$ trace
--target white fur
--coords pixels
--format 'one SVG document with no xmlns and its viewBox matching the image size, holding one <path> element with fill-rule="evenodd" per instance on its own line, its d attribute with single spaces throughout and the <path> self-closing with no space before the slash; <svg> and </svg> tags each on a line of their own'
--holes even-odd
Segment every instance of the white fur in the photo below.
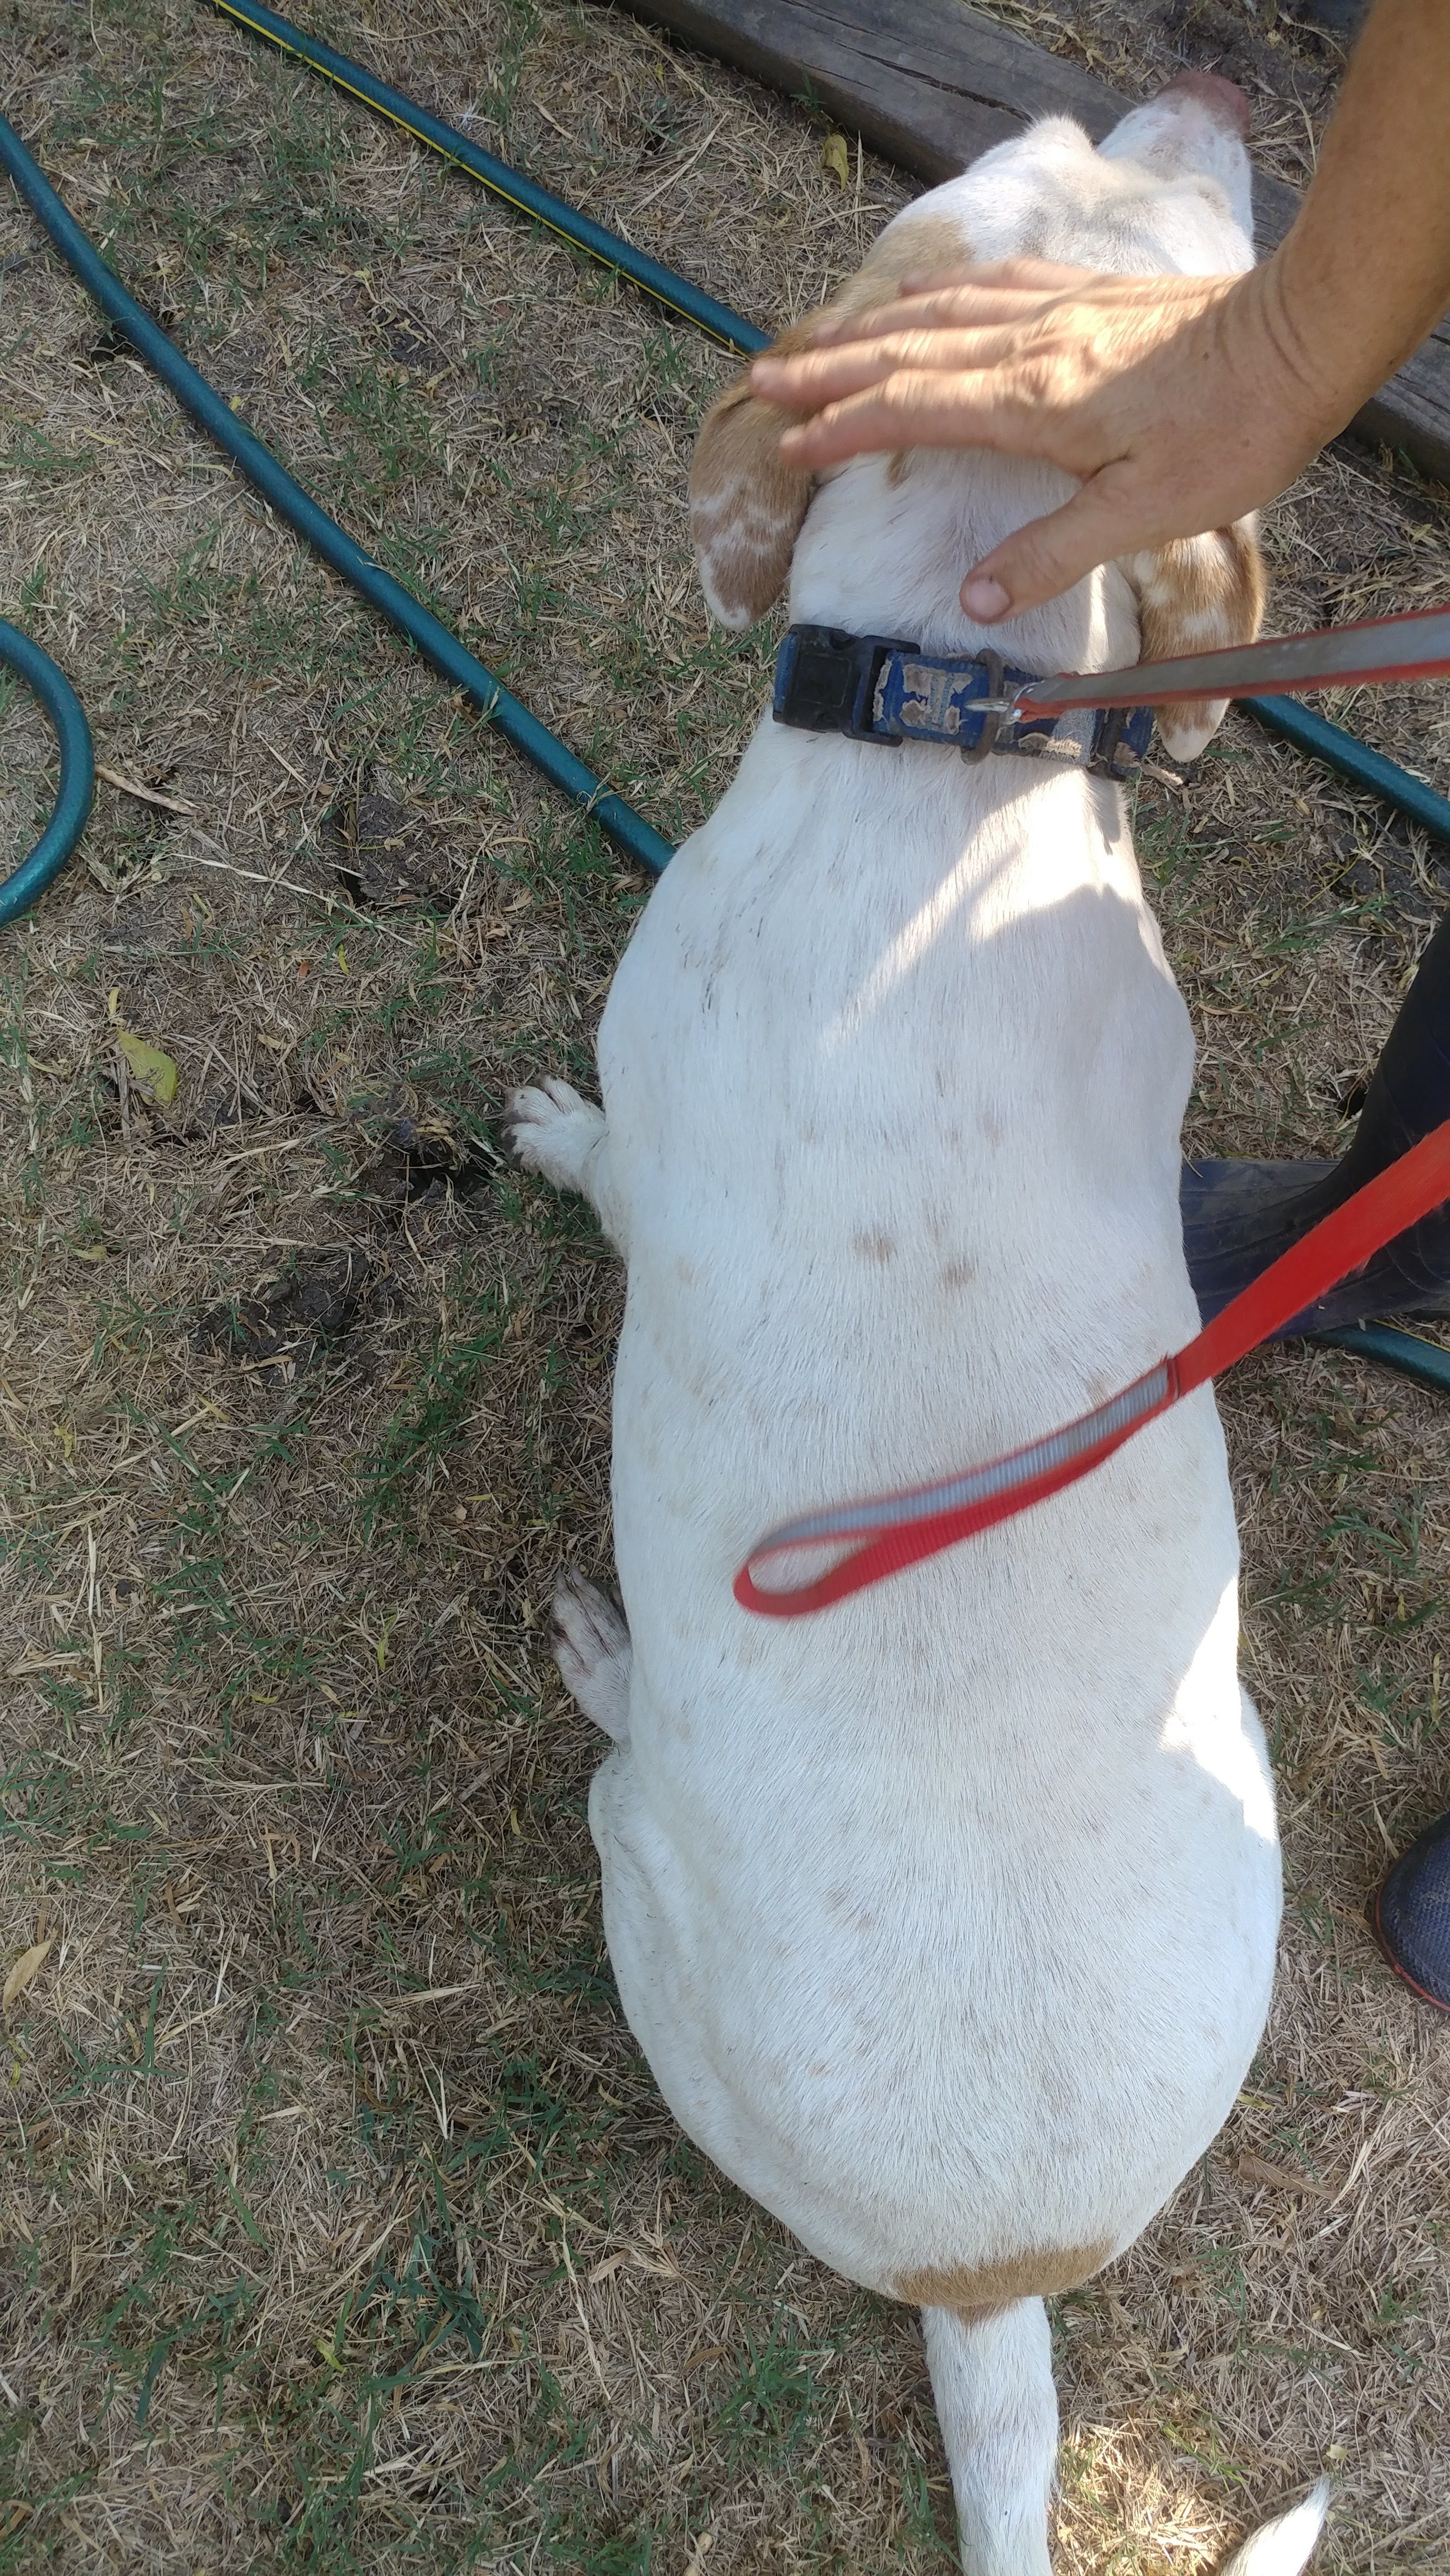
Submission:
<svg viewBox="0 0 1450 2576">
<path fill-rule="evenodd" d="M 1281 1892 L 1272 1787 L 1259 1722 L 1236 1677 L 1238 1543 L 1215 1404 L 1202 1391 L 1048 1505 L 811 1620 L 771 1623 L 735 1606 L 731 1577 L 760 1532 L 810 1505 L 936 1478 L 1044 1432 L 1115 1390 L 1196 1329 L 1178 1218 L 1179 1129 L 1193 1063 L 1190 1028 L 1142 892 L 1118 789 L 1007 757 L 969 766 L 945 748 L 886 750 L 785 730 L 764 719 L 716 813 L 673 859 L 618 970 L 599 1038 L 606 1125 L 562 1085 L 514 1104 L 522 1158 L 593 1197 L 629 1265 L 615 1396 L 614 1537 L 630 1640 L 575 1588 L 561 1600 L 565 1674 L 616 1740 L 591 1792 L 609 1949 L 629 2020 L 682 2127 L 821 2258 L 875 2291 L 1065 2248 L 1127 2246 L 1214 2137 L 1245 2074 L 1269 2000 Z M 1066 120 L 1045 122 L 904 214 L 954 218 L 977 257 L 1028 249 L 1113 269 L 1247 265 L 1243 152 L 1160 102 L 1148 162 L 1094 150 Z M 918 455 L 895 483 L 879 458 L 852 462 L 818 491 L 794 553 L 791 616 L 961 650 L 985 639 L 957 605 L 962 569 L 1070 487 L 1048 468 L 984 456 Z M 973 2576 L 1045 2576 L 1055 2412 L 1042 2304 L 1026 2295 L 992 2316 L 927 2305 L 928 2350 Z M 1138 651 L 1134 591 L 1112 568 L 990 638 L 1010 658 L 1042 670 L 1124 664 Z"/>
<path fill-rule="evenodd" d="M 1298 2576 L 1316 2545 L 1326 2519 L 1330 2496 L 1329 2482 L 1322 2479 L 1300 2504 L 1265 2524 L 1246 2541 L 1224 2568 L 1221 2576 Z"/>
</svg>

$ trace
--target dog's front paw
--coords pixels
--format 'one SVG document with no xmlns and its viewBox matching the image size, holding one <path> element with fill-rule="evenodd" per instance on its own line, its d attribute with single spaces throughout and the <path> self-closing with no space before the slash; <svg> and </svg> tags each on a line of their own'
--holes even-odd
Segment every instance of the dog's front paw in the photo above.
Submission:
<svg viewBox="0 0 1450 2576">
<path fill-rule="evenodd" d="M 588 1718 L 618 1742 L 627 1740 L 632 1652 L 628 1628 L 621 1611 L 603 1592 L 570 1569 L 559 1576 L 554 1595 L 552 1647 L 564 1684 Z"/>
<path fill-rule="evenodd" d="M 504 1132 L 510 1152 L 521 1166 L 539 1172 L 557 1187 L 591 1195 L 589 1171 L 606 1133 L 605 1113 L 560 1079 L 549 1077 L 539 1086 L 525 1086 L 511 1093 L 505 1105 Z"/>
</svg>

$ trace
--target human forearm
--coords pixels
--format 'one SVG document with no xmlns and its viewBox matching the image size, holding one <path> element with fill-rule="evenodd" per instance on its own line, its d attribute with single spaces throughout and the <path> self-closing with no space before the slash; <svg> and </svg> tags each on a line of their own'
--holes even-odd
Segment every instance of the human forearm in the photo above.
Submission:
<svg viewBox="0 0 1450 2576">
<path fill-rule="evenodd" d="M 1404 361 L 1450 305 L 1450 9 L 1445 0 L 1377 0 L 1359 41 L 1302 210 L 1290 233 L 1254 280 L 1281 367 L 1300 384 L 1332 435 Z"/>
<path fill-rule="evenodd" d="M 1270 261 L 1240 277 L 1094 275 L 1023 259 L 917 282 L 890 307 L 822 330 L 815 346 L 790 359 L 757 362 L 756 389 L 798 417 L 781 442 L 789 461 L 819 468 L 854 454 L 915 446 L 980 446 L 1045 457 L 1076 478 L 1081 488 L 1062 510 L 1018 532 L 969 575 L 962 594 L 970 613 L 986 621 L 1054 595 L 1102 561 L 1228 523 L 1274 497 L 1408 354 L 1450 301 L 1450 0 L 1378 0 L 1352 63 L 1313 185 L 1293 229 Z"/>
</svg>

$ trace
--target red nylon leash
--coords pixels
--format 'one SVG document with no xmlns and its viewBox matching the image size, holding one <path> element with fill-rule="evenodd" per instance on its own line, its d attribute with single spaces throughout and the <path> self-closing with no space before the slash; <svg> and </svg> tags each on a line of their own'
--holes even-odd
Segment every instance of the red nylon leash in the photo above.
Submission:
<svg viewBox="0 0 1450 2576">
<path fill-rule="evenodd" d="M 1450 1197 L 1450 1122 L 1444 1123 L 1317 1225 L 1225 1308 L 1194 1340 L 1103 1405 L 1038 1441 L 950 1480 L 808 1515 L 776 1529 L 754 1547 L 732 1588 L 741 1606 L 766 1616 L 794 1617 L 815 1611 L 1027 1509 L 1090 1472 L 1157 1416 L 1250 1351 Z M 1013 712 L 1055 716 L 1076 708 L 1163 705 L 1208 698 L 1279 694 L 1450 674 L 1450 608 L 1438 607 L 1104 673 L 1051 675 L 1020 691 Z M 787 1589 L 762 1585 L 755 1574 L 768 1560 L 835 1546 L 847 1550 L 820 1578 Z"/>
<path fill-rule="evenodd" d="M 769 1617 L 797 1617 L 824 1607 L 1033 1506 L 1091 1471 L 1150 1421 L 1252 1350 L 1401 1234 L 1450 1199 L 1450 1121 L 1444 1122 L 1332 1212 L 1260 1275 L 1191 1341 L 1106 1404 L 1050 1435 L 943 1486 L 916 1488 L 785 1524 L 758 1543 L 735 1579 L 734 1595 L 743 1607 Z M 792 1589 L 760 1585 L 755 1574 L 769 1558 L 846 1542 L 849 1551 L 821 1577 Z M 969 1488 L 962 1499 L 937 1500 Z"/>
</svg>

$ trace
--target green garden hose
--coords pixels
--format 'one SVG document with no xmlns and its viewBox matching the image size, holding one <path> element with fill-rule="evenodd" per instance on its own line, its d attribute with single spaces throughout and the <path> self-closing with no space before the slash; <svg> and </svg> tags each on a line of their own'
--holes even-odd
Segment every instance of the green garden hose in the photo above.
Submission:
<svg viewBox="0 0 1450 2576">
<path fill-rule="evenodd" d="M 1341 1349 L 1390 1368 L 1443 1395 L 1450 1394 L 1450 1349 L 1404 1329 L 1378 1323 L 1326 1330 L 1306 1337 L 1317 1344 Z"/>
<path fill-rule="evenodd" d="M 768 334 L 485 152 L 463 134 L 255 0 L 211 0 L 223 14 L 280 47 L 469 174 L 510 203 L 532 215 L 635 282 L 668 307 L 746 355 L 768 347 Z M 1239 701 L 1259 722 L 1444 841 L 1450 842 L 1450 801 L 1404 769 L 1326 720 L 1286 698 L 1253 696 Z"/>
<path fill-rule="evenodd" d="M 462 691 L 534 765 L 575 800 L 628 855 L 657 874 L 672 855 L 671 845 L 528 711 L 405 587 L 368 556 L 291 476 L 121 284 L 61 201 L 12 127 L 0 116 L 0 162 L 86 289 L 190 415 L 212 436 L 283 519 L 412 643 L 444 678 Z"/>
<path fill-rule="evenodd" d="M 471 175 L 493 193 L 641 287 L 667 309 L 696 324 L 722 344 L 750 356 L 769 346 L 768 335 L 698 288 L 486 152 L 459 131 L 254 0 L 212 0 L 223 14 L 266 38 Z"/>
<path fill-rule="evenodd" d="M 527 711 L 448 630 L 361 549 L 282 468 L 120 284 L 63 205 L 7 122 L 0 116 L 0 159 L 80 280 L 188 411 L 216 439 L 283 518 L 493 720 L 516 747 L 587 810 L 627 853 L 658 874 L 672 854 L 670 845 Z M 223 13 L 280 46 L 456 164 L 501 197 L 628 277 L 666 306 L 747 355 L 768 345 L 765 333 L 486 153 L 460 133 L 252 0 L 212 0 Z M 31 680 L 52 714 L 62 745 L 62 779 L 54 817 L 40 843 L 0 891 L 0 922 L 11 919 L 37 897 L 75 845 L 89 808 L 94 778 L 90 736 L 80 704 L 55 666 L 17 631 L 0 625 L 0 653 Z M 1284 701 L 1252 699 L 1243 702 L 1264 722 L 1440 837 L 1450 841 L 1450 802 L 1340 729 Z M 1313 1337 L 1383 1363 L 1441 1392 L 1450 1391 L 1450 1354 L 1416 1335 L 1378 1324 Z"/>
<path fill-rule="evenodd" d="M 1247 698 L 1238 702 L 1267 729 L 1285 738 L 1304 754 L 1330 767 L 1442 841 L 1450 842 L 1450 801 L 1408 771 L 1299 703 L 1279 696 Z"/>
<path fill-rule="evenodd" d="M 17 868 L 0 883 L 0 926 L 15 920 L 39 899 L 76 847 L 89 814 L 94 794 L 94 753 L 89 725 L 77 695 L 55 662 L 19 629 L 0 619 L 0 664 L 14 670 L 40 700 L 56 732 L 60 762 L 60 780 L 53 811 L 44 832 Z"/>
</svg>

